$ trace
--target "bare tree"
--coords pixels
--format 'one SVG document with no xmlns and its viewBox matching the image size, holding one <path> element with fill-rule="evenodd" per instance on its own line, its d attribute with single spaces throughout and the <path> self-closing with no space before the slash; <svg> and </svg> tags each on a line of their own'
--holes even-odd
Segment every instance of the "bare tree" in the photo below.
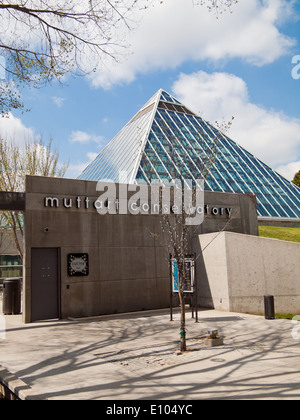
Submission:
<svg viewBox="0 0 300 420">
<path fill-rule="evenodd" d="M 226 11 L 230 10 L 231 13 L 232 11 L 232 7 L 233 5 L 238 3 L 239 0 L 193 0 L 193 4 L 195 5 L 199 5 L 203 6 L 206 5 L 209 10 L 215 12 L 217 17 Z"/>
<path fill-rule="evenodd" d="M 102 65 L 104 57 L 109 56 L 116 58 L 120 53 L 120 47 L 127 47 L 127 32 L 135 28 L 139 23 L 135 14 L 136 10 L 144 10 L 153 5 L 158 7 L 160 3 L 172 0 L 39 0 L 0 0 L 0 81 L 3 71 L 7 74 L 9 80 L 0 82 L 0 111 L 4 114 L 11 110 L 24 107 L 20 95 L 19 88 L 24 85 L 36 87 L 54 80 L 62 80 L 63 76 L 69 73 L 86 75 Z M 205 5 L 211 10 L 215 10 L 218 14 L 232 5 L 237 0 L 191 0 L 196 5 Z"/>
<path fill-rule="evenodd" d="M 3 215 L 0 211 L 0 248 L 2 247 L 4 235 L 4 228 L 5 220 Z"/>
<path fill-rule="evenodd" d="M 131 29 L 134 25 L 132 14 L 136 8 L 147 8 L 154 0 L 120 0 L 116 1 L 104 0 L 49 0 L 0 0 L 0 17 L 1 21 L 0 34 L 0 53 L 4 58 L 3 66 L 8 77 L 13 80 L 13 83 L 6 82 L 1 84 L 0 110 L 8 111 L 22 106 L 17 87 L 25 84 L 36 87 L 56 79 L 60 80 L 65 74 L 72 73 L 85 75 L 94 70 L 100 65 L 105 55 L 116 57 L 120 46 L 126 47 L 126 37 L 123 29 Z"/>
<path fill-rule="evenodd" d="M 130 12 L 138 6 L 139 0 L 121 0 L 117 1 L 101 0 L 83 0 L 79 2 L 74 0 L 51 1 L 39 0 L 24 0 L 6 1 L 0 1 L 0 12 L 4 24 L 0 33 L 0 48 L 7 52 L 7 71 L 18 78 L 23 78 L 26 82 L 35 83 L 37 74 L 44 80 L 50 80 L 61 76 L 68 72 L 73 71 L 77 67 L 85 72 L 86 68 L 82 68 L 83 57 L 88 51 L 96 53 L 97 58 L 107 54 L 113 55 L 115 46 L 121 42 L 118 38 L 116 31 L 122 21 L 129 28 Z M 9 30 L 9 37 L 6 35 Z"/>
<path fill-rule="evenodd" d="M 175 261 L 177 266 L 178 280 L 177 284 L 180 309 L 180 348 L 181 352 L 185 352 L 187 347 L 186 336 L 185 288 L 187 276 L 187 268 L 186 261 L 187 255 L 191 255 L 191 243 L 192 237 L 200 226 L 191 226 L 188 220 L 191 216 L 190 209 L 196 209 L 197 195 L 199 192 L 199 187 L 198 180 L 207 180 L 219 153 L 219 142 L 224 133 L 230 129 L 234 118 L 227 123 L 224 120 L 221 124 L 216 123 L 219 130 L 217 135 L 211 138 L 209 143 L 203 141 L 200 133 L 198 133 L 198 142 L 202 149 L 196 160 L 197 164 L 197 172 L 192 183 L 188 182 L 186 174 L 186 168 L 192 158 L 189 149 L 193 147 L 186 142 L 185 147 L 187 153 L 184 157 L 179 151 L 183 140 L 182 136 L 179 132 L 174 132 L 165 122 L 161 125 L 161 129 L 164 140 L 164 153 L 167 154 L 169 177 L 176 181 L 174 184 L 173 199 L 169 206 L 172 208 L 175 202 L 175 196 L 178 191 L 181 196 L 178 201 L 182 203 L 182 207 L 178 209 L 173 208 L 173 211 L 162 211 L 161 220 L 161 225 L 162 231 L 165 237 L 169 253 Z M 155 168 L 160 164 L 158 157 L 161 152 L 161 146 L 151 145 L 155 153 L 149 158 L 147 151 L 143 150 L 141 159 L 148 177 L 147 182 L 150 183 L 157 179 L 158 176 Z M 185 184 L 190 191 L 188 201 L 186 198 L 184 188 Z M 230 222 L 230 218 L 224 228 L 227 229 Z"/>
<path fill-rule="evenodd" d="M 64 177 L 68 164 L 59 165 L 59 153 L 52 149 L 52 139 L 45 145 L 41 137 L 38 141 L 33 140 L 26 143 L 24 147 L 20 147 L 13 142 L 6 141 L 0 138 L 0 191 L 11 192 L 25 192 L 25 179 L 26 175 L 34 175 L 54 177 Z M 23 257 L 21 242 L 23 238 L 23 213 L 18 211 L 6 211 L 1 213 L 1 227 L 11 232 L 14 238 L 16 247 L 20 256 Z"/>
</svg>

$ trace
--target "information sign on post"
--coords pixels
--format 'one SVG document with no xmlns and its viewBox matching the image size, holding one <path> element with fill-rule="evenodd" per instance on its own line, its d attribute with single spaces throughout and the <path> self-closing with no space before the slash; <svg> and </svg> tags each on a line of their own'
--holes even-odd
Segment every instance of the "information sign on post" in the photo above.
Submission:
<svg viewBox="0 0 300 420">
<path fill-rule="evenodd" d="M 192 255 L 186 255 L 185 262 L 185 270 L 184 289 L 183 294 L 185 297 L 190 298 L 190 303 L 192 310 L 192 318 L 194 318 L 194 310 L 196 313 L 196 322 L 198 322 L 198 314 L 197 291 L 197 283 L 195 270 L 196 254 Z M 173 321 L 173 296 L 179 295 L 179 279 L 178 264 L 176 259 L 170 253 L 170 320 Z"/>
<path fill-rule="evenodd" d="M 194 284 L 195 276 L 194 263 L 194 259 L 190 258 L 186 258 L 185 261 L 185 270 L 184 289 L 184 293 L 194 293 Z M 172 277 L 173 293 L 178 293 L 179 280 L 177 259 L 172 258 L 171 263 L 172 261 Z"/>
</svg>

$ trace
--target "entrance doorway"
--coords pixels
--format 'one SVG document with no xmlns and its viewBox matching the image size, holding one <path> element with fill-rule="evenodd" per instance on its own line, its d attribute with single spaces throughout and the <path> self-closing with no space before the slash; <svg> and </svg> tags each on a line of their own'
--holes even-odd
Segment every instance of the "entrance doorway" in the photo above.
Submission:
<svg viewBox="0 0 300 420">
<path fill-rule="evenodd" d="M 32 265 L 31 263 L 32 270 L 32 280 L 31 289 L 32 287 L 31 318 L 32 322 L 34 321 L 60 318 L 59 286 L 60 284 L 60 248 L 32 248 Z"/>
</svg>

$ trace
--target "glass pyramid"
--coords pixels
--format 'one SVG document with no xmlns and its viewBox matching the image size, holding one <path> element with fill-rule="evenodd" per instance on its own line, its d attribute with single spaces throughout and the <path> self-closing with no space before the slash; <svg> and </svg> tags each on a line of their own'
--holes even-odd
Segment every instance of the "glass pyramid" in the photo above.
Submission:
<svg viewBox="0 0 300 420">
<path fill-rule="evenodd" d="M 205 190 L 212 191 L 238 193 L 254 193 L 257 197 L 257 206 L 258 216 L 265 217 L 294 218 L 300 218 L 300 189 L 277 173 L 214 127 L 191 111 L 165 91 L 160 90 L 149 100 L 131 120 L 100 153 L 97 157 L 80 175 L 79 179 L 95 181 L 109 179 L 115 182 L 134 183 L 141 179 L 149 183 L 155 178 L 161 181 L 184 178 L 194 180 L 205 178 Z"/>
</svg>

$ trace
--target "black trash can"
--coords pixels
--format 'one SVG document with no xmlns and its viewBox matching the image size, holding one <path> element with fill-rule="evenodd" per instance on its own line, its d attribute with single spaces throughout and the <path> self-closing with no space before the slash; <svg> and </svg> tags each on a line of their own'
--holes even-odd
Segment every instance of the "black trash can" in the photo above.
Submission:
<svg viewBox="0 0 300 420">
<path fill-rule="evenodd" d="M 21 295 L 22 279 L 18 278 L 8 278 L 3 280 L 3 306 L 2 310 L 4 315 L 13 315 L 21 313 Z"/>
<path fill-rule="evenodd" d="M 265 297 L 264 295 L 265 314 L 265 319 L 270 320 L 274 320 L 275 318 L 275 309 L 274 296 L 270 295 L 266 295 Z"/>
</svg>

